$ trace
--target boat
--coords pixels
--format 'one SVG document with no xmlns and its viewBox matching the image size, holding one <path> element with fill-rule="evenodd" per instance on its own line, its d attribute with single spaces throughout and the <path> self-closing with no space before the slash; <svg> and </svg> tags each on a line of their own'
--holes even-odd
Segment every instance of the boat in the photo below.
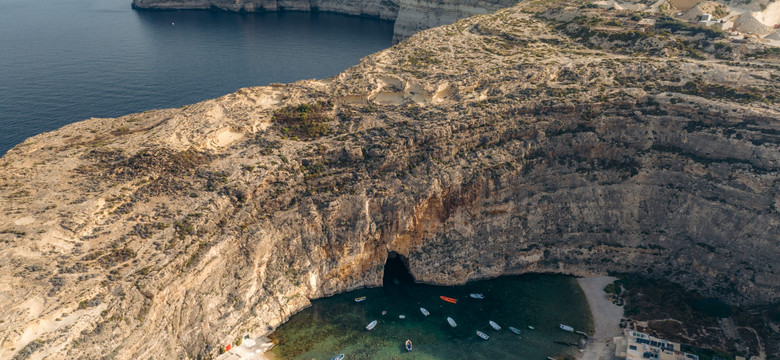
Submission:
<svg viewBox="0 0 780 360">
<path fill-rule="evenodd" d="M 344 359 L 344 354 L 339 354 L 335 356 L 330 360 L 340 360 Z"/>
<path fill-rule="evenodd" d="M 528 328 L 532 330 L 536 329 L 535 328 L 535 327 L 529 325 Z"/>
<path fill-rule="evenodd" d="M 479 299 L 484 299 L 484 295 L 480 293 L 473 293 L 471 294 L 468 295 L 472 298 Z"/>
<path fill-rule="evenodd" d="M 447 317 L 447 320 L 451 327 L 453 327 L 453 328 L 457 326 L 457 325 L 454 319 L 450 317 Z"/>
<path fill-rule="evenodd" d="M 440 296 L 441 299 L 447 302 L 449 302 L 455 304 L 457 303 L 457 299 L 452 298 L 444 296 Z"/>
<path fill-rule="evenodd" d="M 399 319 L 405 319 L 406 316 L 404 315 L 399 315 Z"/>
<path fill-rule="evenodd" d="M 366 327 L 367 330 L 372 330 L 377 324 L 377 320 L 373 320 L 373 321 L 369 323 Z"/>
<path fill-rule="evenodd" d="M 387 311 L 385 310 L 384 309 L 381 313 L 383 316 L 386 315 Z"/>
<path fill-rule="evenodd" d="M 501 328 L 497 323 L 491 320 L 492 321 L 489 321 L 490 326 L 494 329 L 496 330 L 500 330 Z"/>
<path fill-rule="evenodd" d="M 570 332 L 574 332 L 574 329 L 570 326 L 564 324 L 560 324 L 559 326 L 562 330 Z"/>
<path fill-rule="evenodd" d="M 405 344 L 405 347 L 407 351 L 412 351 L 412 344 L 411 340 L 408 339 Z"/>
<path fill-rule="evenodd" d="M 481 338 L 485 340 L 488 340 L 489 338 L 490 337 L 486 334 L 480 331 L 476 331 L 476 334 Z"/>
<path fill-rule="evenodd" d="M 362 297 L 358 297 L 353 300 L 356 302 L 361 302 L 365 300 L 366 300 L 366 296 L 360 296 Z"/>
<path fill-rule="evenodd" d="M 421 313 L 425 316 L 429 316 L 430 314 L 428 310 L 424 308 L 421 307 L 420 309 Z"/>
<path fill-rule="evenodd" d="M 510 326 L 509 329 L 509 330 L 518 335 L 521 335 L 521 330 L 518 329 Z"/>
</svg>

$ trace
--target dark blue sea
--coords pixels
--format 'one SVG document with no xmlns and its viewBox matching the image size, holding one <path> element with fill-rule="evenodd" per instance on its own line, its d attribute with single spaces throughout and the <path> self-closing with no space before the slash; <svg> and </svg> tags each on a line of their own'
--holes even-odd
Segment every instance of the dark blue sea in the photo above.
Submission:
<svg viewBox="0 0 780 360">
<path fill-rule="evenodd" d="M 176 107 L 227 94 L 243 87 L 333 76 L 358 63 L 359 59 L 391 45 L 393 23 L 375 19 L 320 13 L 291 12 L 242 14 L 204 11 L 138 11 L 131 9 L 130 0 L 0 0 L 0 155 L 28 137 L 91 117 L 111 117 L 158 108 Z"/>
</svg>

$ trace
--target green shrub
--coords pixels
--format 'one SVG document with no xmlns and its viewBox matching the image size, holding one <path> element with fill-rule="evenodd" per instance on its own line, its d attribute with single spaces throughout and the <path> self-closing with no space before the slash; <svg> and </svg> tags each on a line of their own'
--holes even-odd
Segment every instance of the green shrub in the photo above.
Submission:
<svg viewBox="0 0 780 360">
<path fill-rule="evenodd" d="M 618 295 L 622 292 L 622 288 L 619 286 L 617 286 L 613 283 L 609 283 L 604 289 L 605 292 L 610 294 L 614 294 Z"/>
<path fill-rule="evenodd" d="M 319 102 L 312 104 L 302 104 L 295 106 L 286 106 L 273 112 L 272 120 L 277 123 L 283 134 L 304 140 L 314 139 L 328 134 L 329 129 L 328 122 L 332 120 L 326 113 L 333 108 L 332 104 L 328 102 Z"/>
</svg>

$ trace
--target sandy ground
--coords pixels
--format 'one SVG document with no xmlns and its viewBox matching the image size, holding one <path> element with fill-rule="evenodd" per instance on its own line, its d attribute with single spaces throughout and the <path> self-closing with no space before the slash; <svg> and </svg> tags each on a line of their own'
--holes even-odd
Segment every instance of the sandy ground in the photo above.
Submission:
<svg viewBox="0 0 780 360">
<path fill-rule="evenodd" d="M 612 338 L 622 334 L 621 330 L 619 326 L 620 321 L 623 316 L 623 308 L 614 304 L 607 298 L 606 294 L 603 290 L 606 285 L 612 282 L 618 278 L 605 276 L 595 277 L 579 278 L 578 282 L 580 286 L 585 294 L 592 314 L 595 327 L 595 332 L 584 351 L 578 358 L 581 360 L 612 360 L 614 352 L 612 345 Z"/>
<path fill-rule="evenodd" d="M 253 339 L 250 341 L 246 341 L 240 346 L 238 346 L 225 353 L 218 356 L 215 360 L 271 360 L 274 358 L 269 354 L 265 354 L 264 351 L 267 351 L 270 347 L 270 340 L 264 337 Z"/>
</svg>

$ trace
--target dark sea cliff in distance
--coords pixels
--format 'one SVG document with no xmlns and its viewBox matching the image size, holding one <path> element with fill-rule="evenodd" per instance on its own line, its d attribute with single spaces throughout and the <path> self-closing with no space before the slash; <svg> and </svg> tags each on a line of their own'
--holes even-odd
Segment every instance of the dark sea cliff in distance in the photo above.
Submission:
<svg viewBox="0 0 780 360">
<path fill-rule="evenodd" d="M 93 117 L 113 117 L 152 109 L 176 107 L 224 95 L 242 87 L 267 85 L 274 82 L 288 83 L 303 79 L 332 77 L 358 62 L 361 57 L 391 46 L 393 23 L 374 19 L 334 14 L 295 12 L 242 14 L 204 11 L 135 11 L 127 0 L 65 0 L 53 2 L 33 2 L 22 0 L 5 0 L 0 3 L 0 156 L 30 136 L 56 129 L 70 123 Z"/>
</svg>

